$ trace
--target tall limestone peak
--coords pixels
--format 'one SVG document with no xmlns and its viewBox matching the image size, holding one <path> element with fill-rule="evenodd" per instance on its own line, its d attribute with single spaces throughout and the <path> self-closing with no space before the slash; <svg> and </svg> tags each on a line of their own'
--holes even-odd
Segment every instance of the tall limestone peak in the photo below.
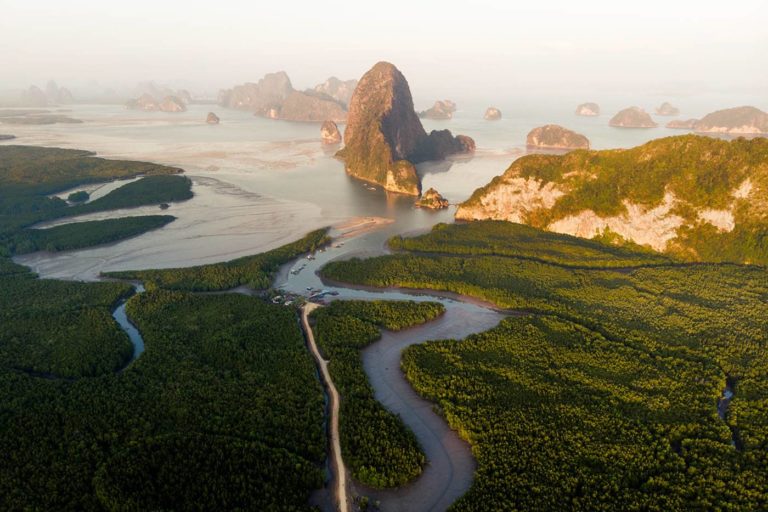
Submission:
<svg viewBox="0 0 768 512">
<path fill-rule="evenodd" d="M 379 62 L 361 78 L 352 96 L 344 138 L 347 146 L 337 154 L 344 159 L 347 172 L 352 176 L 381 185 L 387 190 L 412 195 L 420 195 L 421 185 L 414 164 L 428 160 L 442 159 L 451 154 L 474 151 L 474 141 L 468 137 L 453 137 L 447 130 L 427 135 L 415 111 L 412 97 L 408 83 L 402 73 L 391 63 Z"/>
</svg>

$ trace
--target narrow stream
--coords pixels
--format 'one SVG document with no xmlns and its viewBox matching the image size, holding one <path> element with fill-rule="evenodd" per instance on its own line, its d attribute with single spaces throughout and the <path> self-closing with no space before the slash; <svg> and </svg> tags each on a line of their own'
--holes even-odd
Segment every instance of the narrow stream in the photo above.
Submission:
<svg viewBox="0 0 768 512">
<path fill-rule="evenodd" d="M 732 435 L 731 445 L 737 450 L 742 450 L 742 442 L 740 437 L 738 428 L 734 427 L 727 423 L 729 406 L 735 395 L 735 390 L 736 380 L 731 377 L 726 377 L 726 384 L 721 396 L 718 400 L 717 405 L 718 414 L 721 420 L 726 423 L 731 431 Z"/>
<path fill-rule="evenodd" d="M 133 346 L 133 353 L 131 358 L 126 367 L 138 358 L 144 350 L 144 341 L 139 331 L 131 322 L 128 318 L 126 311 L 127 299 L 124 299 L 113 312 L 112 316 L 128 336 Z M 144 293 L 145 289 L 143 285 L 138 283 L 133 284 L 136 294 Z"/>
</svg>

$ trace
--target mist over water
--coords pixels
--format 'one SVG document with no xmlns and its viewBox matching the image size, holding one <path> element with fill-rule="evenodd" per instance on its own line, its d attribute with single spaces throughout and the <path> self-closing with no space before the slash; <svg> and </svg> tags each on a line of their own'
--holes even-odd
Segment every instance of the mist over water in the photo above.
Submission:
<svg viewBox="0 0 768 512">
<path fill-rule="evenodd" d="M 124 5 L 90 0 L 72 0 L 68 2 L 4 0 L 0 2 L 0 47 L 7 56 L 0 71 L 0 94 L 10 99 L 33 83 L 43 86 L 50 78 L 73 90 L 76 97 L 87 100 L 103 96 L 108 88 L 115 99 L 129 94 L 139 82 L 151 81 L 190 89 L 196 96 L 214 98 L 219 89 L 248 81 L 255 81 L 270 71 L 287 70 L 297 90 L 312 86 L 332 75 L 345 79 L 358 78 L 379 59 L 394 62 L 409 79 L 418 105 L 431 102 L 433 97 L 449 97 L 462 102 L 502 103 L 533 95 L 572 100 L 571 95 L 653 94 L 692 95 L 724 93 L 767 95 L 768 67 L 757 65 L 768 52 L 768 4 L 761 0 L 745 0 L 735 3 L 649 0 L 642 3 L 552 0 L 543 4 L 480 0 L 464 5 L 394 0 L 383 4 L 337 0 L 249 3 L 227 0 L 214 3 L 134 1 Z"/>
<path fill-rule="evenodd" d="M 75 101 L 66 114 L 84 123 L 35 126 L 0 125 L 0 132 L 17 135 L 13 143 L 88 149 L 106 157 L 144 160 L 182 167 L 194 179 L 195 198 L 168 211 L 180 219 L 163 229 L 109 246 L 63 254 L 34 254 L 22 259 L 44 275 L 92 280 L 102 270 L 193 265 L 271 249 L 314 228 L 367 216 L 397 219 L 370 243 L 381 244 L 387 235 L 452 220 L 452 211 L 428 212 L 413 209 L 411 199 L 392 196 L 348 177 L 331 150 L 321 148 L 318 125 L 269 120 L 211 104 L 193 104 L 183 113 L 125 111 L 123 103 L 137 94 L 137 84 L 150 81 L 166 86 L 189 89 L 196 100 L 214 100 L 219 90 L 259 79 L 266 73 L 285 69 L 297 91 L 316 85 L 329 77 L 358 78 L 378 60 L 392 61 L 408 79 L 417 111 L 427 109 L 438 99 L 451 99 L 459 106 L 451 121 L 422 120 L 426 130 L 443 129 L 473 137 L 478 149 L 475 156 L 419 165 L 424 189 L 435 187 L 453 204 L 462 201 L 524 154 L 526 133 L 540 125 L 556 123 L 586 135 L 595 149 L 634 147 L 655 138 L 684 133 L 662 127 L 670 118 L 654 116 L 659 128 L 643 130 L 610 128 L 607 121 L 621 109 L 636 105 L 650 112 L 666 100 L 680 109 L 679 119 L 697 118 L 715 110 L 748 104 L 768 111 L 768 66 L 757 65 L 768 52 L 768 3 L 750 0 L 731 7 L 712 2 L 667 2 L 648 0 L 642 6 L 556 0 L 540 5 L 481 0 L 460 7 L 394 0 L 386 4 L 301 1 L 269 4 L 222 1 L 213 5 L 138 0 L 122 7 L 88 0 L 27 2 L 0 0 L 0 47 L 8 56 L 0 71 L 0 105 L 18 104 L 21 90 L 53 80 L 72 91 Z M 601 105 L 600 117 L 575 116 L 576 105 L 590 101 Z M 485 121 L 482 114 L 490 105 L 503 111 L 501 121 Z M 221 125 L 211 126 L 203 122 L 211 109 L 221 118 Z"/>
</svg>

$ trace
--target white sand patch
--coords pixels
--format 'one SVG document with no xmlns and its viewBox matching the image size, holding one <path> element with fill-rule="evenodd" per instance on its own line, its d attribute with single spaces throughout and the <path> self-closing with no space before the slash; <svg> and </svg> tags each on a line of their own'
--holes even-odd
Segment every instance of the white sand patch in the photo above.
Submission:
<svg viewBox="0 0 768 512">
<path fill-rule="evenodd" d="M 456 219 L 467 220 L 479 220 L 484 219 L 503 220 L 520 223 L 524 223 L 529 213 L 542 208 L 550 209 L 558 199 L 565 194 L 552 182 L 545 184 L 532 178 L 512 177 L 514 178 L 504 178 L 502 184 L 496 185 L 480 199 L 480 205 L 468 206 L 460 206 L 456 214 Z"/>
<path fill-rule="evenodd" d="M 734 216 L 731 210 L 720 210 L 706 209 L 698 212 L 698 217 L 701 221 L 710 223 L 722 232 L 731 232 L 735 227 L 735 221 Z"/>
<path fill-rule="evenodd" d="M 740 186 L 733 191 L 731 195 L 737 199 L 745 199 L 749 196 L 752 191 L 753 187 L 751 180 L 748 178 L 742 182 Z"/>
</svg>

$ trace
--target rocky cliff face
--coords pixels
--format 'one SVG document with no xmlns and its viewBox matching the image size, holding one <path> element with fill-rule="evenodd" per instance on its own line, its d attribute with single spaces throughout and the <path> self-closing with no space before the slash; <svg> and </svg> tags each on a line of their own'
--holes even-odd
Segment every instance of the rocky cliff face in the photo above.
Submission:
<svg viewBox="0 0 768 512">
<path fill-rule="evenodd" d="M 326 120 L 321 127 L 321 139 L 323 144 L 331 145 L 340 144 L 342 141 L 342 136 L 339 130 L 337 125 L 334 121 L 330 120 Z"/>
<path fill-rule="evenodd" d="M 357 85 L 357 80 L 349 80 L 343 81 L 335 77 L 330 77 L 328 80 L 314 87 L 314 91 L 328 96 L 348 107 L 353 93 Z"/>
<path fill-rule="evenodd" d="M 674 116 L 679 115 L 680 112 L 678 108 L 667 102 L 665 102 L 655 109 L 656 115 L 667 116 Z"/>
<path fill-rule="evenodd" d="M 585 136 L 558 125 L 551 124 L 533 129 L 527 136 L 527 146 L 530 148 L 553 149 L 561 149 L 565 150 L 576 149 L 589 149 L 589 140 Z"/>
<path fill-rule="evenodd" d="M 474 150 L 474 141 L 468 137 L 453 137 L 447 129 L 427 135 L 415 111 L 408 83 L 400 71 L 392 64 L 380 61 L 362 77 L 352 97 L 344 138 L 346 145 L 337 155 L 344 160 L 347 173 L 357 178 L 382 185 L 386 190 L 412 195 L 420 195 L 421 185 L 414 164 L 424 161 L 442 159 L 449 155 Z"/>
<path fill-rule="evenodd" d="M 151 112 L 159 111 L 172 113 L 185 112 L 187 108 L 183 100 L 175 96 L 167 96 L 160 101 L 148 93 L 145 93 L 137 99 L 129 100 L 125 105 L 127 109 Z"/>
<path fill-rule="evenodd" d="M 573 152 L 563 155 L 530 155 L 516 160 L 506 172 L 475 192 L 470 199 L 460 205 L 455 216 L 459 220 L 502 220 L 527 224 L 540 228 L 587 238 L 610 236 L 695 260 L 711 246 L 754 248 L 768 224 L 768 193 L 768 139 L 726 141 L 707 137 L 687 135 L 659 139 L 629 150 L 616 150 Z M 749 256 L 744 256 L 737 261 L 750 261 Z M 690 183 L 701 184 L 693 188 Z"/>
<path fill-rule="evenodd" d="M 44 90 L 34 84 L 21 94 L 20 102 L 22 106 L 27 106 L 42 107 L 54 105 L 70 104 L 74 102 L 72 93 L 66 88 L 60 87 L 53 81 L 49 81 Z"/>
<path fill-rule="evenodd" d="M 220 122 L 220 118 L 213 112 L 209 112 L 207 115 L 206 119 L 206 123 L 209 124 L 218 125 Z"/>
<path fill-rule="evenodd" d="M 704 133 L 714 133 L 738 135 L 747 135 L 768 134 L 768 113 L 762 111 L 754 107 L 746 106 L 722 110 L 708 114 L 694 125 L 695 132 Z"/>
<path fill-rule="evenodd" d="M 127 109 L 136 110 L 151 111 L 155 111 L 159 110 L 159 102 L 153 96 L 148 93 L 144 93 L 138 98 L 129 100 L 125 105 Z"/>
<path fill-rule="evenodd" d="M 321 122 L 327 119 L 343 122 L 346 118 L 346 111 L 344 103 L 323 91 L 310 90 L 302 92 L 294 89 L 288 76 L 285 72 L 266 74 L 259 82 L 240 85 L 228 90 L 222 90 L 219 94 L 219 104 L 225 107 L 252 111 L 255 115 L 275 119 L 303 122 Z M 339 95 L 343 95 L 344 81 L 337 84 L 329 78 L 327 89 Z"/>
<path fill-rule="evenodd" d="M 687 120 L 673 120 L 665 124 L 666 128 L 675 129 L 683 129 L 690 130 L 694 129 L 695 125 L 698 121 L 697 119 L 689 119 Z"/>
<path fill-rule="evenodd" d="M 344 122 L 348 114 L 342 104 L 317 93 L 311 92 L 302 92 L 294 91 L 288 95 L 278 110 L 277 119 L 305 122 L 322 122 L 325 120 L 332 120 L 336 122 Z"/>
<path fill-rule="evenodd" d="M 630 107 L 619 112 L 610 120 L 609 125 L 614 127 L 627 128 L 653 128 L 659 126 L 653 120 L 649 114 L 639 107 Z"/>
<path fill-rule="evenodd" d="M 499 120 L 502 118 L 502 114 L 500 110 L 498 108 L 492 107 L 488 107 L 485 112 L 484 117 L 485 120 Z"/>
<path fill-rule="evenodd" d="M 185 112 L 187 109 L 185 102 L 180 98 L 176 96 L 166 96 L 159 104 L 159 110 L 163 112 L 168 112 L 172 113 Z"/>
<path fill-rule="evenodd" d="M 600 113 L 600 108 L 598 104 L 591 102 L 586 102 L 588 103 L 583 103 L 577 106 L 576 111 L 576 115 L 585 116 L 598 116 Z"/>
<path fill-rule="evenodd" d="M 435 120 L 445 120 L 452 119 L 453 114 L 456 110 L 456 104 L 450 100 L 438 100 L 431 108 L 419 113 L 419 117 Z"/>
<path fill-rule="evenodd" d="M 271 108 L 281 105 L 293 90 L 290 80 L 286 72 L 271 73 L 266 75 L 256 83 L 248 83 L 236 86 L 231 89 L 219 91 L 219 102 L 221 106 L 252 111 L 259 115 L 265 115 Z"/>
<path fill-rule="evenodd" d="M 433 188 L 429 188 L 415 204 L 416 207 L 434 209 L 441 209 L 449 207 L 449 202 Z"/>
</svg>

